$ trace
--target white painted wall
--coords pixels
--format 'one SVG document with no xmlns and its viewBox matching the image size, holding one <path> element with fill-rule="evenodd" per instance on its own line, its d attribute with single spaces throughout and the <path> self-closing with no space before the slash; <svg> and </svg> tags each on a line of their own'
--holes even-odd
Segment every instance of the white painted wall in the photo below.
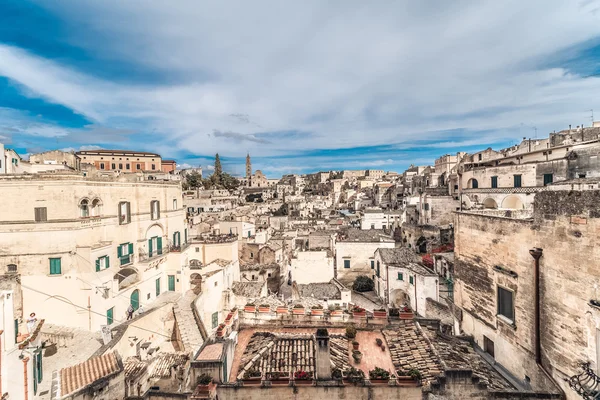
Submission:
<svg viewBox="0 0 600 400">
<path fill-rule="evenodd" d="M 326 251 L 299 251 L 291 261 L 291 266 L 292 280 L 295 280 L 299 284 L 322 283 L 331 281 L 334 277 L 334 261 L 333 257 L 328 257 Z"/>
</svg>

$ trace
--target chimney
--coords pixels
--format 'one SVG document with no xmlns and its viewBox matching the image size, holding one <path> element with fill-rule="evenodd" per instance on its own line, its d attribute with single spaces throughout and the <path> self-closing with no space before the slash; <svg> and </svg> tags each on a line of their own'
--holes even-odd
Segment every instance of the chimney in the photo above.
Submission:
<svg viewBox="0 0 600 400">
<path fill-rule="evenodd" d="M 571 130 L 571 124 L 569 124 L 569 130 Z"/>
<path fill-rule="evenodd" d="M 328 330 L 325 328 L 318 328 L 315 335 L 316 343 L 316 369 L 316 380 L 332 380 L 331 368 L 330 345 Z"/>
</svg>

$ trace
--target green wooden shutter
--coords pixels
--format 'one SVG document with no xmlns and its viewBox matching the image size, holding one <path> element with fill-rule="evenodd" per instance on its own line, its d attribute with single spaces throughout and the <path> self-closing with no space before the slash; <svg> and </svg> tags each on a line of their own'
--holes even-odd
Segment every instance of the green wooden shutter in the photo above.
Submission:
<svg viewBox="0 0 600 400">
<path fill-rule="evenodd" d="M 38 379 L 38 383 L 41 383 L 43 379 L 43 360 L 41 351 L 37 353 L 37 364 L 38 372 L 37 370 Z"/>
<path fill-rule="evenodd" d="M 157 252 L 159 255 L 162 254 L 162 237 L 157 237 Z"/>
<path fill-rule="evenodd" d="M 175 276 L 173 275 L 168 275 L 168 290 L 171 291 L 175 291 Z"/>
<path fill-rule="evenodd" d="M 114 319 L 113 314 L 114 308 L 111 308 L 107 310 L 107 325 L 111 325 L 113 323 Z"/>
<path fill-rule="evenodd" d="M 159 296 L 160 292 L 160 278 L 156 279 L 156 296 Z"/>
<path fill-rule="evenodd" d="M 148 254 L 150 258 L 153 254 L 153 240 L 152 238 L 148 240 Z"/>
<path fill-rule="evenodd" d="M 188 234 L 187 227 L 184 231 L 184 243 L 186 243 L 187 245 L 188 239 Z"/>
<path fill-rule="evenodd" d="M 110 268 L 111 264 L 110 266 L 110 257 L 108 256 L 106 256 L 106 267 L 107 269 Z"/>
<path fill-rule="evenodd" d="M 122 251 L 122 245 L 119 245 L 117 248 L 117 254 L 120 259 L 123 256 Z"/>
<path fill-rule="evenodd" d="M 95 263 L 96 267 L 96 272 L 99 272 L 100 270 L 100 258 L 98 258 Z"/>
<path fill-rule="evenodd" d="M 175 233 L 177 232 L 173 233 L 173 237 L 172 242 L 173 246 L 177 246 L 176 237 L 177 239 L 177 233 Z"/>
<path fill-rule="evenodd" d="M 133 243 L 128 243 L 128 253 L 129 255 L 133 255 Z"/>
</svg>

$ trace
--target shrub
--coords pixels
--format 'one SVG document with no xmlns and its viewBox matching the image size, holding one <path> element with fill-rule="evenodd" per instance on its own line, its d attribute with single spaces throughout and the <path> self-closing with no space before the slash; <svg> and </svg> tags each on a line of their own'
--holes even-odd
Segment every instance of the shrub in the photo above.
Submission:
<svg viewBox="0 0 600 400">
<path fill-rule="evenodd" d="M 334 368 L 332 372 L 332 378 L 335 379 L 342 379 L 342 371 L 338 368 Z"/>
<path fill-rule="evenodd" d="M 357 292 L 362 292 L 373 291 L 374 289 L 374 283 L 372 279 L 367 276 L 358 276 L 353 284 L 352 289 L 356 291 Z"/>
<path fill-rule="evenodd" d="M 347 372 L 346 379 L 350 382 L 355 384 L 363 382 L 365 378 L 365 374 L 362 370 L 351 367 L 349 371 Z"/>
<path fill-rule="evenodd" d="M 265 308 L 270 308 L 270 305 L 268 304 L 260 304 L 260 306 L 258 307 Z"/>
<path fill-rule="evenodd" d="M 308 380 L 312 379 L 312 372 L 308 372 L 301 370 L 300 371 L 296 371 L 294 374 L 294 379 L 297 380 Z"/>
<path fill-rule="evenodd" d="M 354 312 L 361 313 L 359 312 L 364 312 L 365 310 L 365 309 L 358 306 L 356 306 L 351 310 Z"/>
<path fill-rule="evenodd" d="M 297 309 L 301 309 L 305 307 L 301 304 L 297 304 L 292 308 Z"/>
<path fill-rule="evenodd" d="M 246 371 L 244 375 L 244 379 L 246 379 L 260 377 L 262 376 L 262 374 L 259 370 L 255 369 L 251 369 L 247 371 Z"/>
<path fill-rule="evenodd" d="M 390 316 L 399 316 L 399 309 L 397 308 L 390 308 L 389 313 Z"/>
<path fill-rule="evenodd" d="M 320 310 L 324 308 L 320 305 L 315 305 L 311 307 L 311 308 L 315 310 Z"/>
<path fill-rule="evenodd" d="M 390 376 L 390 373 L 386 370 L 379 367 L 377 367 L 373 370 L 369 370 L 369 375 L 370 379 L 378 379 L 389 380 Z"/>
<path fill-rule="evenodd" d="M 383 343 L 382 339 L 378 338 L 376 338 L 376 342 L 377 346 L 381 347 Z"/>
<path fill-rule="evenodd" d="M 408 375 L 412 377 L 412 378 L 416 380 L 420 380 L 421 379 L 421 375 L 420 371 L 414 368 L 410 370 L 409 369 Z"/>
<path fill-rule="evenodd" d="M 197 377 L 197 385 L 207 385 L 211 383 L 212 381 L 212 376 L 208 374 L 204 373 Z"/>
<path fill-rule="evenodd" d="M 400 369 L 396 371 L 397 375 L 400 376 L 409 376 L 407 372 L 405 371 L 406 370 Z"/>
<path fill-rule="evenodd" d="M 322 337 L 324 336 L 328 336 L 328 330 L 325 328 L 318 328 L 316 332 L 316 336 Z"/>
<path fill-rule="evenodd" d="M 357 331 L 355 327 L 353 326 L 349 326 L 347 327 L 346 328 L 346 337 L 349 339 L 354 339 L 356 336 Z"/>
</svg>

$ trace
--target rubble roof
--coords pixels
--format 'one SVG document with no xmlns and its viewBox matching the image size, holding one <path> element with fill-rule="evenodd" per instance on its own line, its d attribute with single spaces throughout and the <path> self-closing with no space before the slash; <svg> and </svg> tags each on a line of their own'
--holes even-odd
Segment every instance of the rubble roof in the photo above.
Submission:
<svg viewBox="0 0 600 400">
<path fill-rule="evenodd" d="M 260 297 L 262 289 L 266 282 L 233 282 L 232 286 L 232 290 L 234 294 L 241 296 L 247 297 L 254 298 Z"/>
<path fill-rule="evenodd" d="M 380 248 L 375 251 L 379 253 L 383 263 L 391 265 L 407 265 L 411 263 L 418 262 L 420 261 L 420 257 L 413 251 L 405 247 L 400 247 L 398 248 Z"/>
<path fill-rule="evenodd" d="M 394 242 L 391 236 L 387 235 L 384 230 L 380 229 L 363 230 L 354 228 L 349 229 L 344 233 L 340 233 L 337 241 L 344 242 Z"/>
<path fill-rule="evenodd" d="M 126 379 L 132 379 L 138 376 L 142 373 L 147 370 L 148 365 L 147 362 L 142 361 L 137 357 L 129 357 L 125 360 L 124 367 L 124 371 Z"/>
<path fill-rule="evenodd" d="M 166 378 L 171 377 L 172 369 L 175 367 L 180 367 L 185 365 L 188 360 L 188 355 L 184 353 L 160 353 L 157 357 L 153 359 L 151 367 L 150 376 L 152 378 Z"/>
<path fill-rule="evenodd" d="M 335 284 L 331 283 L 323 283 L 301 284 L 297 284 L 299 292 L 301 297 L 312 297 L 318 299 L 341 299 L 341 291 Z"/>
</svg>

